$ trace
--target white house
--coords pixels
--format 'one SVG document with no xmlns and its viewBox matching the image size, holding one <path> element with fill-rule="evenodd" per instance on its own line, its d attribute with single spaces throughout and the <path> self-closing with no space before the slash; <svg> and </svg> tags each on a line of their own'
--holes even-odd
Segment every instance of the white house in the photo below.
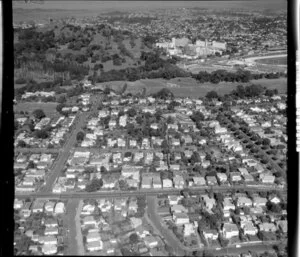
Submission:
<svg viewBox="0 0 300 257">
<path fill-rule="evenodd" d="M 223 236 L 227 239 L 229 239 L 235 236 L 238 236 L 239 235 L 239 231 L 237 225 L 232 223 L 224 223 L 223 226 L 222 230 Z"/>
</svg>

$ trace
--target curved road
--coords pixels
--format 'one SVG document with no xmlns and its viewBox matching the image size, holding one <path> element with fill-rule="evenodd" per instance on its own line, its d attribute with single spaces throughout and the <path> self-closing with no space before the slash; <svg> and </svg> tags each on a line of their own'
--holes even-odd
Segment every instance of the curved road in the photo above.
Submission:
<svg viewBox="0 0 300 257">
<path fill-rule="evenodd" d="M 248 61 L 254 63 L 256 59 L 257 60 L 262 59 L 267 59 L 281 57 L 287 57 L 287 54 L 279 54 L 277 55 L 263 56 L 259 56 L 255 57 L 245 58 L 245 61 Z"/>
</svg>

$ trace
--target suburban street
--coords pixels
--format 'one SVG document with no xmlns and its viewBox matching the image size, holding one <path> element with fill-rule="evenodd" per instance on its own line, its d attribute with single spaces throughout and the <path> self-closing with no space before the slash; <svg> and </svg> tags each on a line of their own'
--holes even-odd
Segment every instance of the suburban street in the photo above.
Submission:
<svg viewBox="0 0 300 257">
<path fill-rule="evenodd" d="M 65 145 L 64 146 L 63 151 L 59 151 L 59 155 L 53 166 L 52 170 L 46 182 L 46 185 L 43 187 L 42 192 L 51 192 L 52 188 L 53 185 L 60 173 L 63 169 L 66 162 L 67 161 L 71 151 L 72 147 L 73 147 L 76 140 L 76 136 L 77 134 L 85 123 L 86 119 L 88 115 L 87 113 L 79 113 L 79 117 L 75 120 L 76 124 L 75 128 L 72 130 L 71 135 L 66 141 Z"/>
<path fill-rule="evenodd" d="M 161 233 L 168 244 L 173 248 L 176 253 L 177 256 L 183 256 L 186 249 L 183 250 L 181 244 L 178 239 L 176 239 L 175 235 L 171 234 L 172 232 L 169 230 L 163 227 L 163 222 L 157 214 L 156 209 L 156 197 L 153 197 L 147 196 L 147 207 L 146 211 L 148 216 L 151 220 L 156 229 Z"/>
<path fill-rule="evenodd" d="M 112 191 L 94 192 L 90 193 L 86 192 L 69 192 L 58 194 L 46 192 L 28 193 L 29 194 L 23 193 L 15 193 L 16 197 L 21 199 L 28 198 L 45 198 L 66 199 L 70 198 L 77 199 L 83 199 L 88 198 L 93 199 L 109 197 L 116 197 L 133 196 L 144 195 L 146 194 L 150 196 L 155 196 L 161 194 L 180 194 L 182 189 L 175 189 L 160 189 L 156 190 L 152 189 L 143 189 L 135 191 Z M 205 186 L 193 189 L 191 188 L 188 190 L 192 193 L 204 193 L 208 190 L 212 190 L 215 192 L 228 192 L 228 190 L 244 190 L 252 192 L 263 191 L 268 191 L 272 190 L 276 191 L 280 191 L 284 194 L 286 194 L 286 190 L 284 188 L 272 187 L 246 187 L 242 185 L 240 186 L 216 186 L 208 187 L 210 186 Z"/>
<path fill-rule="evenodd" d="M 75 221 L 76 216 L 78 207 L 80 201 L 77 199 L 70 199 L 67 204 L 66 209 L 66 211 L 65 220 L 67 224 L 65 225 L 67 226 L 69 230 L 68 235 L 68 244 L 67 255 L 73 256 L 74 255 L 78 255 L 78 245 L 76 237 L 77 233 Z"/>
</svg>

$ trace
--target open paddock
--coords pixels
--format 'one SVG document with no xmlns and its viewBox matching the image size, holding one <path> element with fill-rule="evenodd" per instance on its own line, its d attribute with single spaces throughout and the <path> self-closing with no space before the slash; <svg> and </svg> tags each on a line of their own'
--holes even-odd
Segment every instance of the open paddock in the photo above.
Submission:
<svg viewBox="0 0 300 257">
<path fill-rule="evenodd" d="M 57 103 L 50 102 L 46 103 L 40 102 L 23 102 L 19 103 L 14 106 L 14 110 L 15 112 L 26 111 L 30 114 L 35 110 L 38 109 L 42 109 L 48 118 L 49 117 L 53 117 L 57 115 L 57 113 L 56 109 Z"/>
</svg>

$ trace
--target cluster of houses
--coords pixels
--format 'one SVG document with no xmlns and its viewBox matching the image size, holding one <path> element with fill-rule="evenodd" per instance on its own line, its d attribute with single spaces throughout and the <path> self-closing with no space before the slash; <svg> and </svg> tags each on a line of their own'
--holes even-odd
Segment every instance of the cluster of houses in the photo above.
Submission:
<svg viewBox="0 0 300 257">
<path fill-rule="evenodd" d="M 151 234 L 151 232 L 142 219 L 134 216 L 138 210 L 138 205 L 137 200 L 134 196 L 133 198 L 121 198 L 92 200 L 85 200 L 81 210 L 81 228 L 85 238 L 85 249 L 89 252 L 96 252 L 101 255 L 117 255 L 120 251 L 121 245 L 128 243 L 131 234 L 136 234 L 139 242 L 136 242 L 135 251 L 141 254 L 148 252 L 162 244 L 162 242 L 160 238 Z"/>
<path fill-rule="evenodd" d="M 46 174 L 53 162 L 54 158 L 52 154 L 34 154 L 28 155 L 20 153 L 15 160 L 14 167 L 15 173 L 20 172 L 15 175 L 15 192 L 35 192 L 38 188 L 40 186 L 45 183 Z"/>
<path fill-rule="evenodd" d="M 164 221 L 170 221 L 178 227 L 183 227 L 183 235 L 185 238 L 199 232 L 202 238 L 206 239 L 206 243 L 216 240 L 221 236 L 226 239 L 238 238 L 241 233 L 246 236 L 250 236 L 249 239 L 258 240 L 257 237 L 258 232 L 266 232 L 275 233 L 276 231 L 280 231 L 285 234 L 287 233 L 287 229 L 286 210 L 284 210 L 278 215 L 269 215 L 269 220 L 260 220 L 261 215 L 266 217 L 266 205 L 268 201 L 274 204 L 278 204 L 283 200 L 275 195 L 269 195 L 269 197 L 262 197 L 257 194 L 253 194 L 250 199 L 246 194 L 239 193 L 233 196 L 225 194 L 222 204 L 221 202 L 223 217 L 222 225 L 219 229 L 213 228 L 202 228 L 198 230 L 198 222 L 193 219 L 195 219 L 195 214 L 190 213 L 190 207 L 185 207 L 182 202 L 183 196 L 174 195 L 170 195 L 166 198 L 167 202 L 166 207 L 159 207 L 158 212 Z M 217 202 L 214 198 L 204 194 L 200 196 L 201 200 L 200 204 L 203 211 L 205 211 L 212 215 L 214 214 L 214 208 L 216 208 Z M 240 210 L 239 221 L 233 220 L 230 214 L 238 208 Z M 249 214 L 245 214 L 243 210 L 244 206 L 249 208 Z M 195 221 L 192 222 L 191 219 Z"/>
<path fill-rule="evenodd" d="M 32 202 L 15 199 L 14 204 L 14 208 L 19 214 L 20 219 L 14 221 L 21 225 L 17 228 L 28 237 L 31 239 L 30 244 L 28 249 L 32 254 L 45 255 L 53 255 L 59 253 L 59 246 L 64 246 L 64 239 L 62 235 L 63 231 L 62 225 L 59 219 L 60 216 L 65 214 L 65 203 L 60 201 L 54 200 L 37 199 Z M 41 213 L 46 214 L 39 221 L 38 219 L 39 224 L 38 228 L 33 227 L 29 227 L 26 222 L 32 219 L 33 216 Z M 14 246 L 18 245 L 18 238 L 15 238 Z"/>
<path fill-rule="evenodd" d="M 63 142 L 66 135 L 69 132 L 70 128 L 74 122 L 76 117 L 75 115 L 71 115 L 67 117 L 63 116 L 59 116 L 51 119 L 48 117 L 42 118 L 40 121 L 36 122 L 34 129 L 37 130 L 42 130 L 47 126 L 51 126 L 51 130 L 48 139 L 38 138 L 28 131 L 27 128 L 24 128 L 24 131 L 17 135 L 14 144 L 16 147 L 19 143 L 21 141 L 25 142 L 28 147 L 33 147 L 46 148 L 50 145 L 55 146 L 59 145 Z M 20 123 L 21 127 L 25 123 L 28 118 L 26 117 L 23 117 L 15 119 Z"/>
</svg>

